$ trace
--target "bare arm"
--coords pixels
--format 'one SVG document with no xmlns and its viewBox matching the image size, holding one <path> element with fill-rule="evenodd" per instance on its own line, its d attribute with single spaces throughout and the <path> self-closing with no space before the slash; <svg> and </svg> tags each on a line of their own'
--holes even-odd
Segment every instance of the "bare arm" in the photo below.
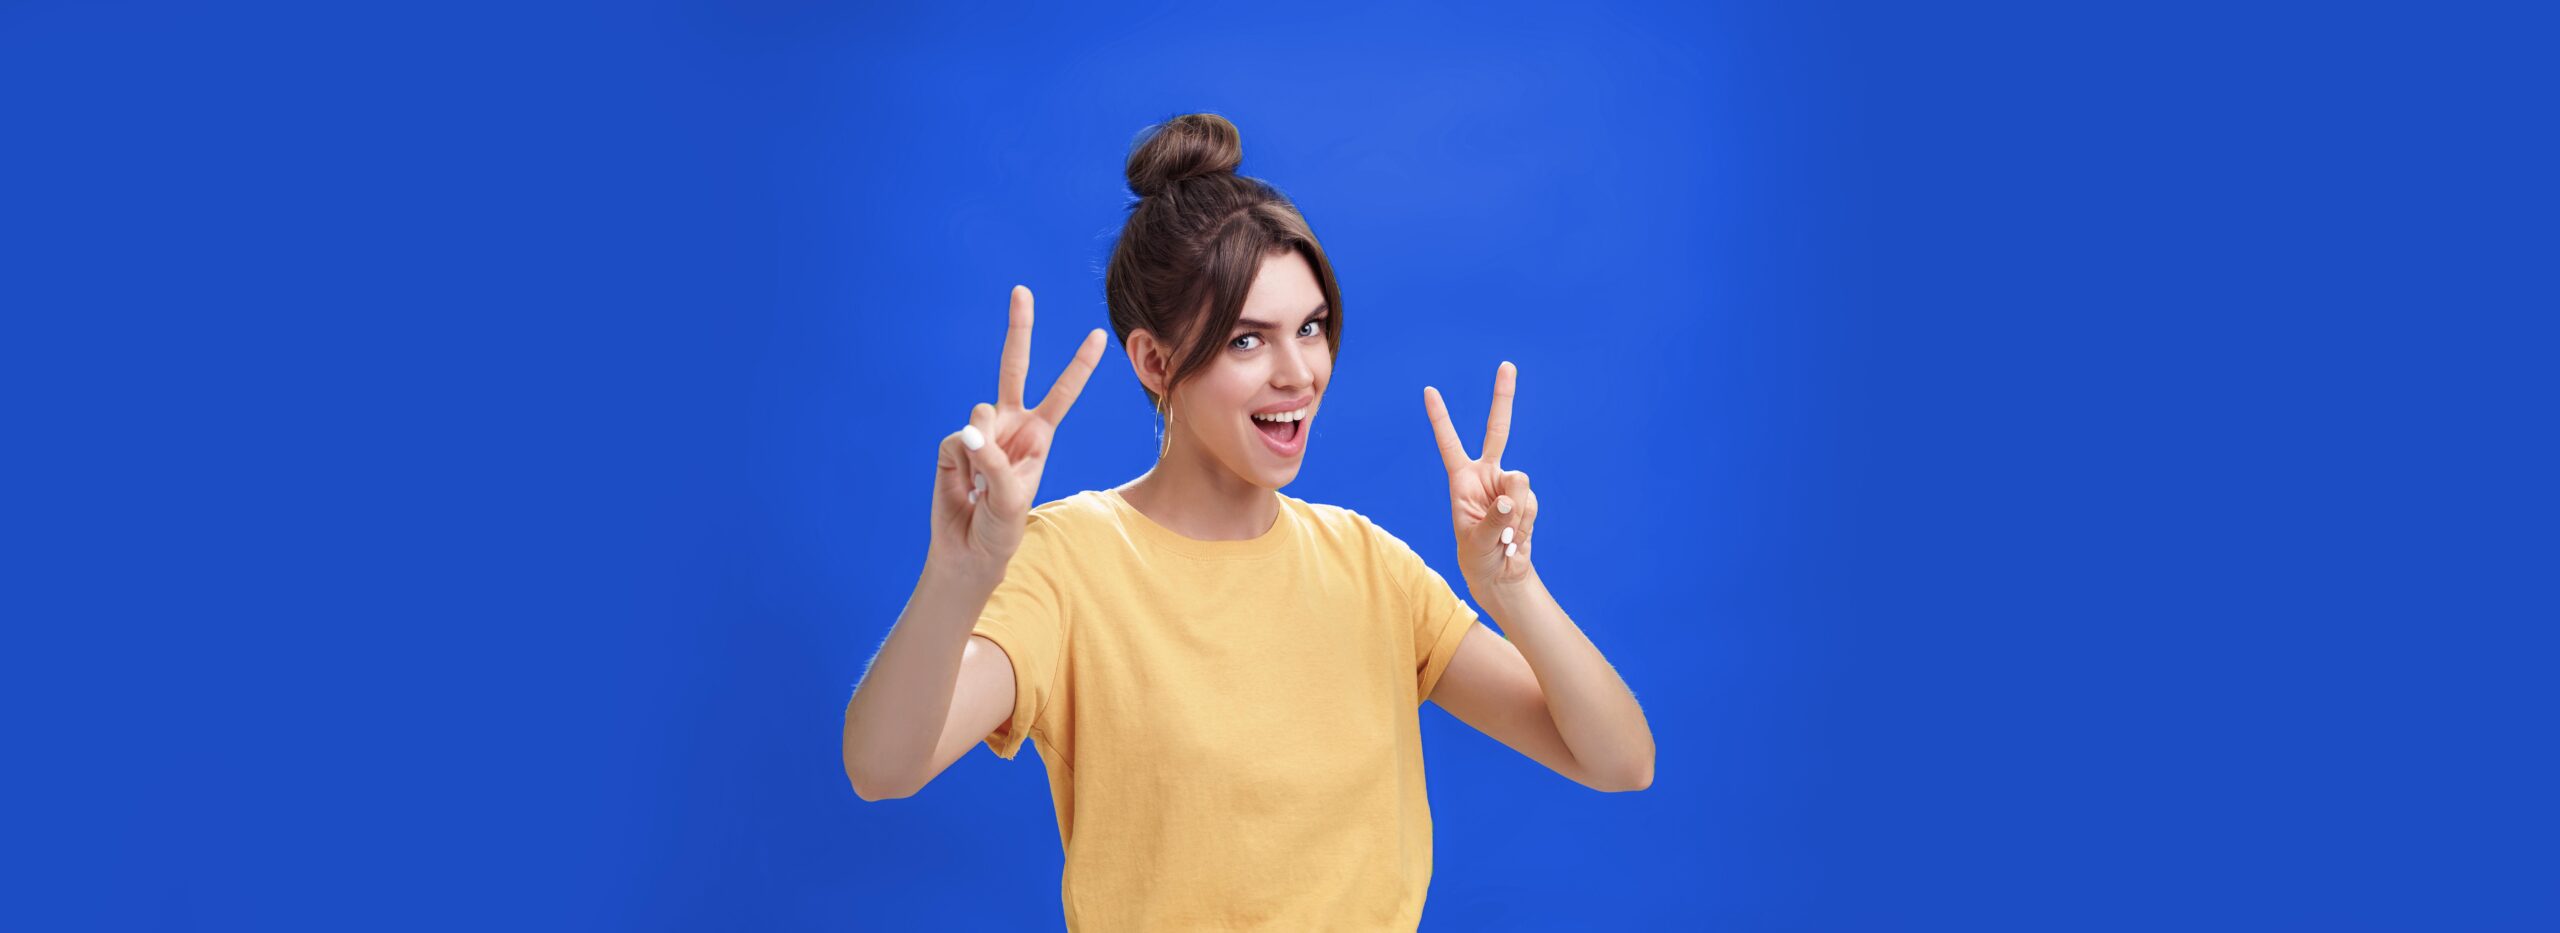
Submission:
<svg viewBox="0 0 2560 933">
<path fill-rule="evenodd" d="M 1499 369 L 1481 457 L 1468 459 L 1437 390 L 1425 387 L 1426 409 L 1451 482 L 1451 504 L 1459 561 L 1471 594 L 1517 643 L 1486 637 L 1490 631 L 1468 633 L 1434 693 L 1450 711 L 1501 741 L 1587 785 L 1612 790 L 1641 790 L 1651 784 L 1655 749 L 1648 722 L 1625 682 L 1549 593 L 1531 563 L 1539 505 L 1525 472 L 1502 470 L 1501 458 L 1508 436 L 1517 369 L 1506 362 Z M 1565 746 L 1567 765 L 1558 768 L 1556 744 Z"/>
<path fill-rule="evenodd" d="M 1650 785 L 1649 771 L 1638 779 L 1585 767 L 1562 732 L 1538 671 L 1520 648 L 1479 621 L 1465 637 L 1429 698 L 1457 719 L 1574 782 L 1602 792 L 1641 791 Z"/>
<path fill-rule="evenodd" d="M 1006 718 L 1016 697 L 1010 661 L 992 642 L 969 635 L 1020 545 L 1054 432 L 1101 358 L 1104 332 L 1093 330 L 1036 409 L 1022 406 L 1033 314 L 1030 290 L 1014 288 L 995 404 L 975 405 L 968 426 L 944 438 L 938 452 L 928 559 L 915 590 L 846 707 L 842 751 L 847 776 L 864 801 L 912 795 Z"/>
<path fill-rule="evenodd" d="M 857 795 L 868 802 L 911 796 L 1007 717 L 1015 699 L 1009 660 L 987 640 L 969 635 L 993 588 L 993 583 L 967 574 L 928 568 L 846 708 L 843 741 L 844 766 Z"/>
<path fill-rule="evenodd" d="M 1651 785 L 1655 748 L 1648 721 L 1625 681 L 1550 595 L 1533 571 L 1525 581 L 1507 586 L 1473 588 L 1473 595 L 1511 636 L 1514 658 L 1535 675 L 1529 690 L 1520 690 L 1515 667 L 1509 697 L 1515 705 L 1534 700 L 1550 729 L 1570 751 L 1575 770 L 1565 774 L 1589 786 L 1610 791 L 1643 790 Z M 1441 683 L 1462 675 L 1454 660 Z M 1492 658 L 1496 665 L 1510 659 Z"/>
</svg>

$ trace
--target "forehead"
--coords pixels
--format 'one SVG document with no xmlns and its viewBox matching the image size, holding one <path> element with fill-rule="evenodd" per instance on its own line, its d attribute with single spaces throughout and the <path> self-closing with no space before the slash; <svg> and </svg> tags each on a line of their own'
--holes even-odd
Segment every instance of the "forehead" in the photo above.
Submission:
<svg viewBox="0 0 2560 933">
<path fill-rule="evenodd" d="M 1311 267 L 1301 253 L 1292 248 L 1283 252 L 1265 255 L 1242 309 L 1241 318 L 1295 323 L 1324 302 L 1324 296 Z"/>
</svg>

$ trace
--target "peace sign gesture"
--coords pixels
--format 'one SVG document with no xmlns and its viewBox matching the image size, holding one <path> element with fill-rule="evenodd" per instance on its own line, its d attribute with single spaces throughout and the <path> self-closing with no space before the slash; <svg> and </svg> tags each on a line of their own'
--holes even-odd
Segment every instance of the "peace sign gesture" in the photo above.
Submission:
<svg viewBox="0 0 2560 933">
<path fill-rule="evenodd" d="M 1023 408 L 1033 319 L 1033 298 L 1029 289 L 1018 285 L 1012 290 L 1009 323 L 1000 364 L 997 403 L 975 405 L 966 426 L 943 439 L 939 451 L 933 499 L 931 557 L 997 579 L 1020 544 L 1054 434 L 1098 363 L 1105 345 L 1103 329 L 1092 330 L 1042 401 L 1035 408 Z"/>
<path fill-rule="evenodd" d="M 1532 534 L 1538 505 L 1526 472 L 1502 470 L 1501 457 L 1509 433 L 1517 367 L 1506 361 L 1498 367 L 1481 457 L 1469 459 L 1456 433 L 1437 388 L 1424 387 L 1425 405 L 1450 482 L 1451 507 L 1461 570 L 1472 590 L 1483 584 L 1515 583 L 1531 573 Z"/>
</svg>

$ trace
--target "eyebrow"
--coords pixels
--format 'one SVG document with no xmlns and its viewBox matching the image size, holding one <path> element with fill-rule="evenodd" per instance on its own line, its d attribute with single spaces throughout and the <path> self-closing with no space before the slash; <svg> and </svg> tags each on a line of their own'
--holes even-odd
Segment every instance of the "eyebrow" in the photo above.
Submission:
<svg viewBox="0 0 2560 933">
<path fill-rule="evenodd" d="M 1237 327 L 1251 329 L 1269 329 L 1276 326 L 1269 322 L 1251 319 L 1238 319 Z M 1329 305 L 1321 304 L 1307 314 L 1303 320 L 1311 320 L 1324 315 L 1329 311 Z"/>
</svg>

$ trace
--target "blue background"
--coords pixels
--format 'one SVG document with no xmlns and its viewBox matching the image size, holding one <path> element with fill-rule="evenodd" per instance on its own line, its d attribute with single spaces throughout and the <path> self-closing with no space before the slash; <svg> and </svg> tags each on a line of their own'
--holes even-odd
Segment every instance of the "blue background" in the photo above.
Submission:
<svg viewBox="0 0 2560 933">
<path fill-rule="evenodd" d="M 1296 496 L 1366 511 L 1450 572 L 1444 492 L 1417 390 L 1442 386 L 1473 444 L 1496 362 L 1522 366 L 1511 463 L 1538 478 L 1545 578 L 1644 701 L 1661 751 L 1649 792 L 1585 791 L 1428 707 L 1422 712 L 1439 848 L 1425 929 L 2550 929 L 2560 925 L 2554 495 L 2554 34 L 2547 16 L 2472 5 L 1714 3 L 1689 7 L 876 7 L 781 3 L 167 6 L 17 2 L 0 9 L 0 416 L 5 419 L 9 925 L 27 928 L 1056 929 L 1060 851 L 1039 764 L 974 752 L 914 799 L 863 804 L 838 770 L 840 710 L 919 572 L 932 444 L 991 391 L 1009 285 L 1039 293 L 1035 387 L 1103 320 L 1100 271 L 1126 203 L 1120 163 L 1136 130 L 1175 112 L 1217 110 L 1243 128 L 1245 168 L 1295 197 L 1339 267 L 1346 342 Z M 1065 427 L 1042 496 L 1119 484 L 1150 462 L 1148 408 L 1116 348 Z"/>
</svg>

